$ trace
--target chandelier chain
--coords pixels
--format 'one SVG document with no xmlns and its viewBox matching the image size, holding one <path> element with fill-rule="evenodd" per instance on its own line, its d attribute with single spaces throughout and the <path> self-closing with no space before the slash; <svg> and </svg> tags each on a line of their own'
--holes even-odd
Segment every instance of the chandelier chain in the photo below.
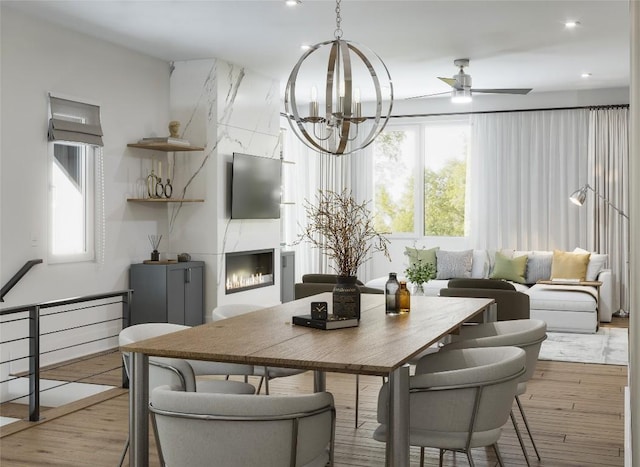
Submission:
<svg viewBox="0 0 640 467">
<path fill-rule="evenodd" d="M 336 14 L 336 29 L 334 33 L 334 37 L 339 40 L 342 36 L 343 32 L 341 28 L 341 16 L 340 14 L 341 10 L 340 6 L 341 0 L 336 0 L 336 6 L 335 10 Z"/>
</svg>

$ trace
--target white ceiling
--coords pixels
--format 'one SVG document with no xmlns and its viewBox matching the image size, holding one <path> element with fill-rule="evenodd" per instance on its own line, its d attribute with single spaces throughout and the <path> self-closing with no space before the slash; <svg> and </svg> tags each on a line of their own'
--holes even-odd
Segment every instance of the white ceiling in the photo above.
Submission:
<svg viewBox="0 0 640 467">
<path fill-rule="evenodd" d="M 499 0 L 383 1 L 343 0 L 341 7 L 343 38 L 366 45 L 382 57 L 392 77 L 397 99 L 449 90 L 436 76 L 452 77 L 457 71 L 452 62 L 457 58 L 471 58 L 471 64 L 466 71 L 473 76 L 475 88 L 508 88 L 531 87 L 537 92 L 629 87 L 629 5 L 627 0 Z M 284 0 L 170 1 L 128 1 L 76 0 L 16 1 L 2 0 L 3 4 L 79 31 L 167 61 L 217 57 L 285 82 L 292 68 L 302 53 L 299 46 L 333 39 L 335 24 L 335 3 L 330 0 L 304 0 L 296 8 L 286 7 Z M 580 25 L 572 31 L 563 26 L 568 19 L 580 21 Z M 589 79 L 580 78 L 583 71 L 593 74 Z"/>
</svg>

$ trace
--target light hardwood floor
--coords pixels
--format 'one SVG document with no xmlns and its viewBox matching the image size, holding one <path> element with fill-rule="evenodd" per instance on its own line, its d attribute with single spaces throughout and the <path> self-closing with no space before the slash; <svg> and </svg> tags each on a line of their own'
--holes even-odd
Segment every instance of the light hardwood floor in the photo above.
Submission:
<svg viewBox="0 0 640 467">
<path fill-rule="evenodd" d="M 624 436 L 623 405 L 624 390 L 627 380 L 627 368 L 620 366 L 539 361 L 534 378 L 529 382 L 527 393 L 521 398 L 541 454 L 542 462 L 532 457 L 532 465 L 557 467 L 624 466 L 623 440 Z M 0 450 L 0 463 L 3 467 L 18 466 L 116 466 L 127 435 L 128 394 L 126 390 L 116 389 L 105 394 L 61 408 L 43 411 L 44 421 L 36 424 L 18 422 L 1 429 Z M 336 466 L 384 466 L 384 445 L 371 439 L 371 435 L 377 424 L 375 415 L 377 395 L 381 382 L 380 378 L 360 377 L 360 424 L 354 429 L 354 375 L 328 374 L 327 387 L 334 395 L 337 407 Z M 77 380 L 79 375 L 93 367 L 105 372 L 92 380 L 99 383 L 117 385 L 120 377 L 119 353 L 113 352 L 54 371 L 48 377 L 59 377 L 63 372 Z M 508 422 L 499 444 L 507 466 L 526 466 L 512 426 Z M 312 391 L 312 374 L 304 374 L 272 381 L 271 392 L 282 394 Z M 474 449 L 473 454 L 477 466 L 494 466 L 496 461 L 491 450 Z M 447 453 L 445 459 L 446 466 L 468 466 L 465 455 Z M 437 450 L 427 450 L 426 466 L 438 466 Z M 412 447 L 410 465 L 419 465 L 419 450 Z M 155 445 L 151 439 L 151 465 L 158 466 Z M 627 320 L 615 320 L 613 326 L 626 327 Z M 531 457 L 532 449 L 528 443 Z"/>
</svg>

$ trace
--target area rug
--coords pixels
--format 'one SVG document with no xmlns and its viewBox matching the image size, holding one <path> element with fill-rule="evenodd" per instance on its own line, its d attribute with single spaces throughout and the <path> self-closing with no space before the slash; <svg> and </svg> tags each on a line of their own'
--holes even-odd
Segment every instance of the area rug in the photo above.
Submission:
<svg viewBox="0 0 640 467">
<path fill-rule="evenodd" d="M 547 332 L 548 338 L 543 342 L 539 356 L 539 360 L 545 360 L 601 364 L 628 365 L 628 330 L 623 328 L 600 328 L 596 334 L 587 334 L 552 332 Z"/>
</svg>

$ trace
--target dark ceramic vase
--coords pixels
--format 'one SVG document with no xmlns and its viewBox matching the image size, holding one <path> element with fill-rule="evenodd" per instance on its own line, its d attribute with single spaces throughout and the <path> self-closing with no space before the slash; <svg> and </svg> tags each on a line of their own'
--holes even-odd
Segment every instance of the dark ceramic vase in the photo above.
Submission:
<svg viewBox="0 0 640 467">
<path fill-rule="evenodd" d="M 338 276 L 336 280 L 336 284 L 333 290 L 333 313 L 336 318 L 355 318 L 360 319 L 360 310 L 361 292 L 355 276 Z"/>
</svg>

